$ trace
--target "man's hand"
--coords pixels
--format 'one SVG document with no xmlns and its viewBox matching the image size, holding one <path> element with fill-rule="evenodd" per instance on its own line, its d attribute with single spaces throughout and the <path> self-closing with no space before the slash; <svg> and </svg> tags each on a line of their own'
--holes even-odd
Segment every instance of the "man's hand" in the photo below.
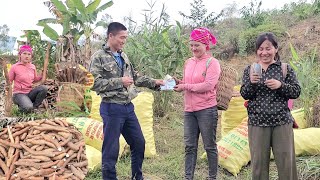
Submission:
<svg viewBox="0 0 320 180">
<path fill-rule="evenodd" d="M 183 91 L 183 84 L 179 84 L 175 86 L 174 87 L 174 91 L 179 92 Z"/>
<path fill-rule="evenodd" d="M 264 82 L 267 87 L 273 90 L 277 89 L 281 87 L 281 82 L 275 79 L 269 79 Z"/>
<path fill-rule="evenodd" d="M 135 82 L 133 80 L 131 77 L 126 76 L 121 78 L 123 83 L 123 85 L 124 87 L 128 87 Z"/>
<path fill-rule="evenodd" d="M 260 80 L 261 77 L 260 76 L 258 73 L 252 73 L 250 76 L 250 80 L 252 84 L 257 84 Z"/>
<path fill-rule="evenodd" d="M 156 79 L 155 82 L 156 86 L 165 85 L 164 81 L 160 79 Z"/>
</svg>

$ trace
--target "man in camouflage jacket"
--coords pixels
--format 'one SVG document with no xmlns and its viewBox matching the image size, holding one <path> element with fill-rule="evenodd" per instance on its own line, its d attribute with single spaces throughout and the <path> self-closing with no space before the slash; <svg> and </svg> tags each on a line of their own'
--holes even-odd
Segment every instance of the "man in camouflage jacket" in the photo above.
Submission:
<svg viewBox="0 0 320 180">
<path fill-rule="evenodd" d="M 130 101 L 138 95 L 135 86 L 147 87 L 156 90 L 163 84 L 163 80 L 157 80 L 147 77 L 138 75 L 134 70 L 127 56 L 122 50 L 128 35 L 126 27 L 120 23 L 114 22 L 109 24 L 107 32 L 107 44 L 103 46 L 102 50 L 97 51 L 92 57 L 90 68 L 90 72 L 94 75 L 94 84 L 92 89 L 103 98 L 100 107 L 100 114 L 103 120 L 103 126 L 104 138 L 102 148 L 102 175 L 104 180 L 117 180 L 115 165 L 117 161 L 119 152 L 119 138 L 121 133 L 130 146 L 131 156 L 132 180 L 143 180 L 142 169 L 142 164 L 144 159 L 145 141 L 139 122 L 134 111 L 134 106 Z"/>
</svg>

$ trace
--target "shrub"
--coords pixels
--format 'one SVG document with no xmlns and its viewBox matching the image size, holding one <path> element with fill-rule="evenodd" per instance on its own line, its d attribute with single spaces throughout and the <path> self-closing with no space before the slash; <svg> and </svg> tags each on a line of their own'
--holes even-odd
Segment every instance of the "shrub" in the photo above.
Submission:
<svg viewBox="0 0 320 180">
<path fill-rule="evenodd" d="M 254 28 L 258 26 L 263 24 L 265 20 L 265 15 L 261 10 L 262 1 L 252 0 L 249 6 L 244 6 L 240 11 L 243 19 L 247 22 L 250 27 Z"/>
<path fill-rule="evenodd" d="M 293 15 L 297 17 L 298 17 L 299 20 L 303 20 L 308 18 L 309 17 L 313 15 L 313 8 L 312 4 L 310 4 L 303 2 L 305 3 L 299 3 L 293 6 Z"/>
<path fill-rule="evenodd" d="M 285 33 L 285 29 L 283 26 L 276 24 L 264 24 L 266 25 L 261 25 L 255 28 L 250 28 L 240 33 L 239 46 L 239 51 L 240 55 L 246 56 L 247 54 L 254 53 L 255 51 L 255 42 L 258 35 L 264 32 L 270 32 L 274 33 L 277 37 L 277 38 L 281 38 L 284 34 Z"/>
<path fill-rule="evenodd" d="M 213 50 L 214 56 L 221 60 L 232 58 L 235 53 L 239 53 L 239 48 L 238 43 L 239 45 L 239 40 L 240 32 L 245 31 L 243 30 L 247 27 L 246 26 L 243 19 L 239 18 L 227 18 L 217 24 L 219 25 L 215 28 L 218 43 L 217 44 L 214 48 Z"/>
<path fill-rule="evenodd" d="M 317 4 L 315 1 L 314 5 L 307 2 L 303 0 L 302 0 L 298 2 L 292 2 L 284 5 L 284 6 L 282 9 L 283 12 L 285 13 L 289 13 L 294 17 L 298 18 L 299 20 L 303 20 L 308 18 L 312 16 L 317 10 Z"/>
</svg>

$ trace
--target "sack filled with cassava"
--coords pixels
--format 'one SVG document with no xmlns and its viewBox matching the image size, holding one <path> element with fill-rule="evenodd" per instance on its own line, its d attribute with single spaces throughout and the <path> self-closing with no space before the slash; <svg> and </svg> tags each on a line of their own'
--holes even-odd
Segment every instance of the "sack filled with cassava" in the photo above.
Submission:
<svg viewBox="0 0 320 180">
<path fill-rule="evenodd" d="M 307 123 L 305 119 L 304 112 L 303 108 L 299 108 L 301 109 L 292 110 L 291 113 L 293 117 L 299 128 L 299 129 L 303 129 L 307 127 Z"/>
<path fill-rule="evenodd" d="M 86 144 L 91 146 L 95 148 L 101 152 L 103 140 L 103 123 L 99 121 L 93 119 L 82 117 L 69 117 L 65 119 L 67 120 L 67 122 L 71 123 L 83 134 L 85 141 Z M 119 142 L 120 141 L 119 155 L 121 156 L 124 150 L 126 143 L 123 137 L 124 136 L 120 136 Z"/>
<path fill-rule="evenodd" d="M 228 171 L 235 176 L 238 174 L 243 166 L 247 165 L 250 160 L 250 153 L 248 139 L 248 126 L 247 124 L 248 118 L 244 118 L 240 124 L 235 128 L 227 133 L 219 142 L 217 142 L 219 159 L 219 165 Z M 206 153 L 202 154 L 202 158 L 206 158 Z"/>
<path fill-rule="evenodd" d="M 295 148 L 295 152 L 296 156 L 309 155 L 319 155 L 320 153 L 320 140 L 318 140 L 320 136 L 320 128 L 307 128 L 305 129 L 294 129 L 294 136 Z"/>
<path fill-rule="evenodd" d="M 242 122 L 243 118 L 247 117 L 247 110 L 244 105 L 245 100 L 240 96 L 240 93 L 233 93 L 239 95 L 234 95 L 231 99 L 229 106 L 227 110 L 222 112 L 221 117 L 221 136 L 223 137 L 230 131 L 234 128 L 236 127 Z M 240 86 L 235 86 L 234 89 L 235 92 L 239 92 Z"/>
<path fill-rule="evenodd" d="M 88 161 L 88 167 L 89 171 L 97 170 L 97 169 L 101 168 L 102 154 L 100 151 L 91 146 L 87 145 L 86 146 L 86 154 Z"/>
<path fill-rule="evenodd" d="M 153 128 L 153 106 L 154 98 L 152 93 L 150 92 L 140 92 L 137 97 L 132 100 L 133 105 L 134 104 L 135 108 L 135 112 L 139 121 L 144 137 L 146 142 L 145 149 L 145 157 L 152 157 L 156 155 L 156 151 L 155 144 Z M 90 117 L 96 120 L 97 121 L 101 122 L 101 127 L 102 125 L 102 121 L 99 110 L 100 108 L 101 97 L 96 94 L 96 92 L 92 91 L 91 90 L 92 104 L 90 116 Z"/>
</svg>

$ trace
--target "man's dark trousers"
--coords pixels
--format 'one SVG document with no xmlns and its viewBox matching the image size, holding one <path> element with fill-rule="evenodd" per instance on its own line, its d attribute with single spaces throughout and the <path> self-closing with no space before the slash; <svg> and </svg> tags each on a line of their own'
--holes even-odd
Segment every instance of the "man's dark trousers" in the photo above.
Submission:
<svg viewBox="0 0 320 180">
<path fill-rule="evenodd" d="M 142 164 L 144 159 L 145 145 L 145 140 L 141 130 L 141 128 L 135 113 L 134 110 L 134 105 L 130 103 L 122 105 L 122 104 L 109 103 L 101 102 L 100 109 L 100 114 L 103 120 L 103 126 L 104 138 L 102 148 L 102 172 L 103 180 L 117 180 L 116 174 L 116 170 L 115 165 L 116 165 L 119 153 L 119 142 L 120 134 L 122 134 L 126 141 L 130 146 L 131 154 L 131 158 L 132 180 L 143 180 L 142 171 Z"/>
</svg>

